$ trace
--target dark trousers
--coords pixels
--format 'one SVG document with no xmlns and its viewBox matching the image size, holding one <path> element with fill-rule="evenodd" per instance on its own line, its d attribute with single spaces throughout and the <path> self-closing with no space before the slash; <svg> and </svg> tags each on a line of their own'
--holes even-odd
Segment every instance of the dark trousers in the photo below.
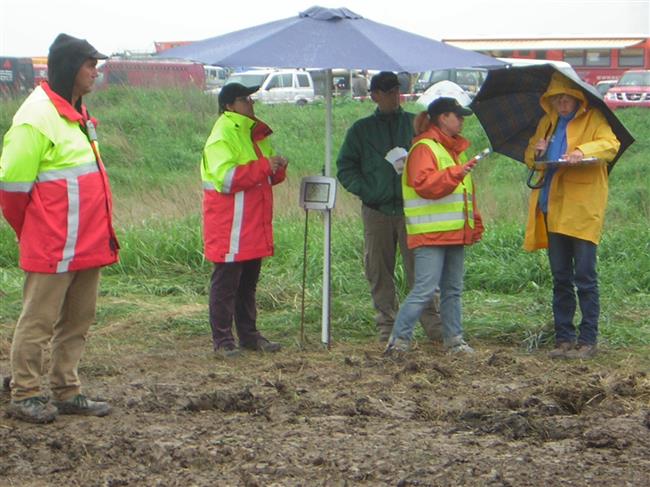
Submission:
<svg viewBox="0 0 650 487">
<path fill-rule="evenodd" d="M 553 276 L 553 308 L 556 343 L 565 342 L 573 342 L 577 339 L 573 320 L 576 309 L 576 289 L 582 317 L 579 327 L 578 343 L 592 345 L 597 343 L 599 311 L 600 313 L 598 281 L 596 266 L 597 245 L 591 242 L 556 233 L 548 233 L 549 241 L 548 253 L 551 271 Z"/>
<path fill-rule="evenodd" d="M 260 335 L 256 328 L 256 289 L 261 267 L 261 258 L 249 261 L 229 263 L 217 263 L 212 274 L 209 303 L 209 316 L 213 340 L 213 346 L 215 350 L 227 343 L 234 343 L 234 338 L 232 332 L 233 317 L 240 345 L 255 344 Z"/>
</svg>

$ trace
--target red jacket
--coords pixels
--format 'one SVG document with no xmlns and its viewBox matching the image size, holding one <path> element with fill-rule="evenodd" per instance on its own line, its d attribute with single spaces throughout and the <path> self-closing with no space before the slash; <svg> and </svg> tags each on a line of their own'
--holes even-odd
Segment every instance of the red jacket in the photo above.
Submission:
<svg viewBox="0 0 650 487">
<path fill-rule="evenodd" d="M 93 124 L 83 106 L 81 115 L 65 100 L 43 83 L 27 98 L 14 117 L 13 125 L 5 136 L 3 151 L 0 160 L 0 206 L 5 217 L 14 230 L 19 240 L 20 267 L 27 272 L 60 273 L 109 265 L 117 261 L 119 248 L 112 224 L 112 208 L 110 186 L 95 140 L 91 141 L 84 130 L 94 137 Z"/>
<path fill-rule="evenodd" d="M 218 119 L 205 145 L 201 170 L 204 192 L 203 207 L 205 256 L 211 262 L 237 262 L 261 258 L 273 255 L 273 202 L 272 185 L 282 182 L 286 175 L 284 167 L 272 174 L 269 158 L 273 153 L 269 138 L 272 132 L 266 124 L 234 112 L 225 112 Z"/>
</svg>

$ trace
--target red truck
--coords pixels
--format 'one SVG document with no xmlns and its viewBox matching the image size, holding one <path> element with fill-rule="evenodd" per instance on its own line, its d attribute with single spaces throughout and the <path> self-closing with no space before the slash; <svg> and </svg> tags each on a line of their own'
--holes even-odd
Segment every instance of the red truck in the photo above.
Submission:
<svg viewBox="0 0 650 487">
<path fill-rule="evenodd" d="M 180 60 L 160 60 L 111 58 L 98 68 L 102 77 L 101 86 L 123 85 L 149 87 L 195 86 L 202 90 L 206 88 L 206 78 L 203 64 Z"/>
<path fill-rule="evenodd" d="M 20 96 L 29 92 L 34 88 L 34 70 L 31 58 L 4 57 L 0 57 L 0 97 L 5 97 Z"/>
</svg>

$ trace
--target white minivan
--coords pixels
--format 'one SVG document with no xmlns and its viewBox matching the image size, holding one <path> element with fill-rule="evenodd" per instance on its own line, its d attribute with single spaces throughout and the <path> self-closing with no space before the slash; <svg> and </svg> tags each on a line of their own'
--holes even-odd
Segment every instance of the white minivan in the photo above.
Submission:
<svg viewBox="0 0 650 487">
<path fill-rule="evenodd" d="M 258 69 L 241 72 L 232 73 L 225 84 L 236 82 L 247 86 L 254 86 L 259 85 L 260 89 L 252 95 L 252 99 L 265 103 L 294 103 L 301 105 L 314 101 L 315 95 L 313 81 L 309 72 L 295 69 L 282 69 L 278 70 L 264 69 Z"/>
</svg>

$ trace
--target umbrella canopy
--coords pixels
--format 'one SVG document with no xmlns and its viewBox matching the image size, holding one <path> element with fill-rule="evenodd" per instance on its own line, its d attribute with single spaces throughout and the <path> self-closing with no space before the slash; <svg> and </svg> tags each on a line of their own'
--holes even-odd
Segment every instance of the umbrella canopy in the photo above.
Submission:
<svg viewBox="0 0 650 487">
<path fill-rule="evenodd" d="M 159 57 L 189 59 L 203 63 L 224 66 L 248 66 L 327 69 L 334 68 L 361 68 L 413 73 L 426 70 L 456 67 L 483 66 L 497 66 L 506 64 L 494 58 L 459 48 L 369 20 L 345 8 L 331 9 L 314 6 L 296 16 L 260 25 L 185 45 L 162 52 Z"/>
<path fill-rule="evenodd" d="M 634 138 L 607 106 L 595 88 L 579 79 L 568 76 L 550 64 L 495 69 L 489 72 L 484 83 L 470 106 L 483 126 L 492 146 L 493 150 L 524 163 L 524 154 L 530 139 L 534 134 L 539 121 L 545 113 L 540 104 L 540 98 L 546 90 L 552 77 L 556 72 L 569 79 L 584 93 L 591 107 L 597 108 L 602 112 L 621 144 L 618 152 L 610 165 L 610 169 L 627 148 L 634 142 Z"/>
</svg>

